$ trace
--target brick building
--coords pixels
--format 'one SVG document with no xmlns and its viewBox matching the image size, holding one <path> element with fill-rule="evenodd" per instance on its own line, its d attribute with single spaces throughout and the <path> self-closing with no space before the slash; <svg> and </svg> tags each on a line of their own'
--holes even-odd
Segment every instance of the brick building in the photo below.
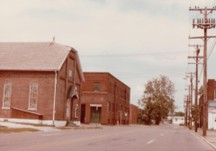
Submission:
<svg viewBox="0 0 216 151">
<path fill-rule="evenodd" d="M 79 101 L 81 89 L 81 84 L 84 79 L 77 51 L 70 47 L 55 43 L 43 42 L 45 43 L 0 43 L 0 120 L 5 120 L 19 122 L 36 123 L 54 125 L 64 125 L 68 122 L 75 122 L 79 124 L 80 111 L 79 106 L 80 101 Z"/>
<path fill-rule="evenodd" d="M 216 105 L 215 107 L 216 101 L 216 81 L 213 79 L 209 79 L 207 83 L 207 92 L 208 108 L 208 118 L 207 116 L 208 122 L 208 128 L 212 129 L 212 125 L 215 125 L 215 128 L 213 129 L 216 129 Z M 199 97 L 199 101 L 200 117 L 200 123 L 199 123 L 202 128 L 203 122 L 203 95 L 201 95 L 200 99 Z"/>
<path fill-rule="evenodd" d="M 81 110 L 81 123 L 87 123 L 85 124 L 94 123 L 99 123 L 108 125 L 125 124 L 129 124 L 129 115 L 130 93 L 130 88 L 119 80 L 109 73 L 105 72 L 84 72 L 85 80 L 82 87 Z"/>
<path fill-rule="evenodd" d="M 132 124 L 138 124 L 138 119 L 139 109 L 136 105 L 130 104 L 130 111 L 129 116 L 130 114 L 129 118 L 130 116 L 129 123 Z"/>
</svg>

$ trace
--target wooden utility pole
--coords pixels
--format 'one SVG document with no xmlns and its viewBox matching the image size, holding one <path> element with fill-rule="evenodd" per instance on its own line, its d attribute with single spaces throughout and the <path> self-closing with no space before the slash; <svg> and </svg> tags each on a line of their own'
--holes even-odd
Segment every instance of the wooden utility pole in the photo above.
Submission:
<svg viewBox="0 0 216 151">
<path fill-rule="evenodd" d="M 192 127 L 192 109 L 193 95 L 193 73 L 188 73 L 190 74 L 189 77 L 190 81 L 189 90 L 189 129 L 193 128 Z"/>
<path fill-rule="evenodd" d="M 196 8 L 191 8 L 188 10 L 193 11 L 197 11 L 203 14 L 203 18 L 195 20 L 194 18 L 193 21 L 193 28 L 195 28 L 196 27 L 204 30 L 204 36 L 202 37 L 194 37 L 190 39 L 192 39 L 203 38 L 204 42 L 203 62 L 203 106 L 203 136 L 206 136 L 207 134 L 207 107 L 208 103 L 207 96 L 207 39 L 210 38 L 214 37 L 215 39 L 215 36 L 213 36 L 207 37 L 207 30 L 213 28 L 215 28 L 216 24 L 215 23 L 215 19 L 212 19 L 208 18 L 208 15 L 214 11 L 216 10 L 216 7 L 210 8 L 204 8 L 194 7 Z"/>
<path fill-rule="evenodd" d="M 188 98 L 188 109 L 189 119 L 189 123 L 188 126 L 190 130 L 191 128 L 191 85 L 189 85 L 189 89 L 188 93 L 189 91 Z"/>
<path fill-rule="evenodd" d="M 193 100 L 193 76 L 191 72 L 190 75 L 190 85 L 191 83 L 190 88 L 190 96 L 191 94 L 190 99 L 190 130 L 192 127 L 192 106 L 193 102 L 192 104 Z"/>
<path fill-rule="evenodd" d="M 189 74 L 185 76 L 187 77 L 184 79 L 189 78 L 190 82 L 189 86 L 188 87 L 188 97 L 187 102 L 188 100 L 187 104 L 188 103 L 187 109 L 188 107 L 188 119 L 189 121 L 188 126 L 190 130 L 192 127 L 192 104 L 193 100 L 192 102 L 193 98 L 193 74 L 195 74 L 191 72 L 186 74 Z"/>
<path fill-rule="evenodd" d="M 188 96 L 186 96 L 185 101 L 185 125 L 187 128 L 188 124 Z"/>
<path fill-rule="evenodd" d="M 196 76 L 195 77 L 196 81 L 195 84 L 196 82 L 195 87 L 195 132 L 197 132 L 198 124 L 198 116 L 199 118 L 198 111 L 198 64 L 199 58 L 198 59 L 199 56 L 200 50 L 197 45 L 196 52 Z"/>
<path fill-rule="evenodd" d="M 198 69 L 199 59 L 204 57 L 199 56 L 200 50 L 198 45 L 194 46 L 196 47 L 196 56 L 190 56 L 187 58 L 191 59 L 189 58 L 195 59 L 196 64 L 195 79 L 195 119 L 194 123 L 195 127 L 195 132 L 197 132 L 198 124 L 199 115 L 198 114 Z M 188 63 L 191 64 L 195 64 L 193 63 Z"/>
</svg>

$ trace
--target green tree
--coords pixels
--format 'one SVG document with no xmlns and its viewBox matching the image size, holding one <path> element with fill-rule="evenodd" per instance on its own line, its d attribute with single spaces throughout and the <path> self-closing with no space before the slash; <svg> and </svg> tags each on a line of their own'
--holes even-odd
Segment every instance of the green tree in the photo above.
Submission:
<svg viewBox="0 0 216 151">
<path fill-rule="evenodd" d="M 191 109 L 192 121 L 195 121 L 193 122 L 198 121 L 199 115 L 199 108 L 196 109 L 195 105 L 192 105 Z"/>
<path fill-rule="evenodd" d="M 198 91 L 198 94 L 201 95 L 202 95 L 204 90 L 203 91 L 203 87 L 202 85 Z"/>
<path fill-rule="evenodd" d="M 180 112 L 175 112 L 174 115 L 177 116 L 184 116 L 186 114 L 184 112 L 178 111 Z"/>
<path fill-rule="evenodd" d="M 167 117 L 169 113 L 173 113 L 174 111 L 174 96 L 175 90 L 174 83 L 167 77 L 162 75 L 158 78 L 155 78 L 145 84 L 145 89 L 143 95 L 139 100 L 139 104 L 143 107 L 143 119 L 146 124 L 152 124 L 153 120 L 157 125 L 160 124 L 161 120 Z"/>
</svg>

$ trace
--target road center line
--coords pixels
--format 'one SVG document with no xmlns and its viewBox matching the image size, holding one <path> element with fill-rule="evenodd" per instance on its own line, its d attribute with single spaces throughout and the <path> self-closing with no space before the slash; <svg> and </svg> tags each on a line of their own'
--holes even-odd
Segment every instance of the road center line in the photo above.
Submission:
<svg viewBox="0 0 216 151">
<path fill-rule="evenodd" d="M 149 144 L 148 145 L 154 142 L 156 140 L 153 139 L 149 141 L 145 144 Z"/>
</svg>

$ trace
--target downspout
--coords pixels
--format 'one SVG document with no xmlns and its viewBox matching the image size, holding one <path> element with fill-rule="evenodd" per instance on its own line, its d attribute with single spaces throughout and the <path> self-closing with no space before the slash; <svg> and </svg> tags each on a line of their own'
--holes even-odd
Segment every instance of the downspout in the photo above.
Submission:
<svg viewBox="0 0 216 151">
<path fill-rule="evenodd" d="M 57 85 L 57 71 L 55 71 L 55 77 L 54 86 L 54 90 L 53 103 L 53 115 L 52 124 L 55 125 L 55 120 L 56 106 L 56 99 Z"/>
</svg>

